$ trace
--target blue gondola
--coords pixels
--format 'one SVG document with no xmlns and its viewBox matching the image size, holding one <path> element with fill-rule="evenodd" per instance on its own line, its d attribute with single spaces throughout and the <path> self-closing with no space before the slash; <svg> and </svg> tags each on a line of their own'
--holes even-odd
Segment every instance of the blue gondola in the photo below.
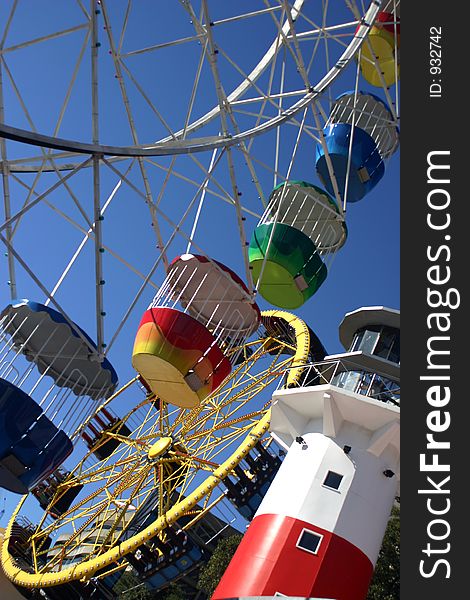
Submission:
<svg viewBox="0 0 470 600">
<path fill-rule="evenodd" d="M 53 472 L 67 457 L 72 452 L 73 446 L 69 437 L 55 426 L 50 419 L 45 416 L 37 403 L 21 390 L 4 379 L 0 379 L 0 486 L 13 492 L 25 494 L 38 483 Z"/>
<path fill-rule="evenodd" d="M 357 92 L 348 91 L 337 97 L 332 105 L 329 119 L 323 132 L 327 151 L 338 187 L 340 198 L 346 194 L 348 202 L 356 202 L 360 200 L 378 184 L 385 172 L 385 161 L 396 151 L 399 141 L 398 128 L 390 110 L 382 99 L 368 92 Z M 333 182 L 328 165 L 324 147 L 319 144 L 316 149 L 316 170 L 327 191 L 334 195 Z"/>
<path fill-rule="evenodd" d="M 340 192 L 343 193 L 348 178 L 347 198 L 349 202 L 355 202 L 360 200 L 375 187 L 384 175 L 385 167 L 376 145 L 371 136 L 356 126 L 354 133 L 351 154 L 349 175 L 347 179 L 350 141 L 353 127 L 347 123 L 329 125 L 324 131 L 326 144 Z M 334 194 L 334 191 L 327 164 L 323 147 L 318 145 L 316 149 L 316 167 L 318 175 L 329 193 Z"/>
<path fill-rule="evenodd" d="M 26 300 L 11 302 L 0 314 L 1 351 L 2 359 L 0 366 L 0 487 L 19 494 L 28 493 L 52 474 L 73 451 L 73 442 L 87 417 L 95 410 L 96 401 L 108 397 L 114 390 L 117 384 L 117 374 L 109 362 L 99 357 L 96 346 L 81 328 L 68 322 L 60 313 L 42 304 Z M 41 398 L 38 402 L 33 399 L 33 395 Z"/>
</svg>

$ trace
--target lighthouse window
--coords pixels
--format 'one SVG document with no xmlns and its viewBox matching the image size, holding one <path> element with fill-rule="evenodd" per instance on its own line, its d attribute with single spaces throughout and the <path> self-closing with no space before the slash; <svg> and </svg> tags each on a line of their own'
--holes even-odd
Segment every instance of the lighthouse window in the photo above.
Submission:
<svg viewBox="0 0 470 600">
<path fill-rule="evenodd" d="M 323 536 L 309 530 L 303 529 L 299 538 L 296 545 L 297 547 L 302 549 L 313 554 L 317 554 L 318 549 L 322 540 Z"/>
<path fill-rule="evenodd" d="M 361 351 L 370 354 L 376 355 L 398 364 L 400 363 L 400 329 L 388 326 L 370 325 L 365 328 L 359 329 L 356 333 L 351 344 L 350 351 Z"/>
<path fill-rule="evenodd" d="M 342 475 L 332 471 L 328 471 L 328 472 L 325 478 L 323 485 L 332 489 L 337 490 L 339 489 L 343 477 Z"/>
<path fill-rule="evenodd" d="M 378 342 L 374 354 L 398 364 L 400 361 L 400 333 L 399 329 L 383 326 L 379 341 Z"/>
</svg>

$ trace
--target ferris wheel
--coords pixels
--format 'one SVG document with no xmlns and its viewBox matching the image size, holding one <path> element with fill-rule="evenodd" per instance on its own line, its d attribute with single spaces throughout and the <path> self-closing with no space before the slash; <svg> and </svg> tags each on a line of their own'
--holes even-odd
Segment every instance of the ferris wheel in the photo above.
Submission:
<svg viewBox="0 0 470 600">
<path fill-rule="evenodd" d="M 59 585 L 67 581 L 111 576 L 151 546 L 157 563 L 172 540 L 174 522 L 187 532 L 204 514 L 227 501 L 231 477 L 248 477 L 240 462 L 266 459 L 270 391 L 277 385 L 298 385 L 312 351 L 308 326 L 286 311 L 297 309 L 319 291 L 348 235 L 346 208 L 369 193 L 384 176 L 387 161 L 398 148 L 399 2 L 307 1 L 238 2 L 236 7 L 184 0 L 153 9 L 131 0 L 118 6 L 107 1 L 59 3 L 55 11 L 18 0 L 2 6 L 2 60 L 0 64 L 0 142 L 5 220 L 0 228 L 11 300 L 1 315 L 3 397 L 20 389 L 25 418 L 1 461 L 0 484 L 24 495 L 6 530 L 12 541 L 15 524 L 33 495 L 45 510 L 18 559 L 3 545 L 2 564 L 11 580 L 26 587 Z M 28 464 L 40 420 L 42 428 L 36 456 Z M 120 388 L 116 379 L 122 372 L 131 383 Z M 262 301 L 281 310 L 259 311 Z M 43 484 L 55 478 L 52 492 Z M 42 390 L 48 376 L 54 385 Z"/>
</svg>

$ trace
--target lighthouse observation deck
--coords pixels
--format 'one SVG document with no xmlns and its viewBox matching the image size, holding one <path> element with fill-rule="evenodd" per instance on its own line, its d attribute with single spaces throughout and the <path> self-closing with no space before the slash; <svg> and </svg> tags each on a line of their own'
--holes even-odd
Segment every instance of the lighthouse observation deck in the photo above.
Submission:
<svg viewBox="0 0 470 600">
<path fill-rule="evenodd" d="M 302 387 L 316 386 L 328 384 L 383 402 L 392 404 L 400 407 L 400 381 L 395 372 L 385 360 L 379 367 L 376 358 L 372 358 L 365 354 L 358 352 L 326 357 L 324 361 L 314 363 L 306 365 L 301 380 Z"/>
</svg>

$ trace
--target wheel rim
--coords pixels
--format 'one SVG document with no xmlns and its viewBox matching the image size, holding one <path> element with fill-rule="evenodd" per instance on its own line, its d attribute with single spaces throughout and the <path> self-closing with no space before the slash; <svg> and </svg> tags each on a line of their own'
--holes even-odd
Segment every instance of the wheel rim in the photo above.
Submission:
<svg viewBox="0 0 470 600">
<path fill-rule="evenodd" d="M 117 79 L 132 132 L 132 144 L 121 146 L 98 143 L 98 128 L 93 125 L 93 141 L 89 143 L 68 137 L 64 141 L 57 131 L 64 124 L 64 107 L 52 137 L 34 126 L 26 106 L 25 111 L 30 121 L 30 128 L 22 128 L 7 120 L 0 128 L 1 134 L 7 138 L 34 145 L 78 153 L 123 156 L 152 156 L 204 151 L 236 144 L 277 126 L 290 119 L 324 92 L 353 58 L 361 46 L 379 10 L 379 5 L 372 3 L 360 20 L 358 8 L 342 14 L 350 16 L 351 23 L 329 21 L 335 10 L 326 8 L 321 16 L 304 14 L 304 0 L 295 0 L 292 7 L 285 3 L 267 9 L 261 5 L 259 9 L 218 19 L 211 16 L 218 11 L 204 2 L 194 8 L 190 2 L 182 3 L 183 10 L 173 16 L 189 19 L 193 27 L 193 34 L 150 46 L 130 49 L 126 44 L 136 8 L 129 2 L 124 15 L 115 15 L 105 0 L 96 4 L 91 1 L 89 12 L 82 4 L 82 11 L 76 13 L 74 25 L 46 33 L 19 39 L 15 27 L 20 10 L 13 6 L 7 19 L 4 34 L 7 55 L 50 44 L 60 37 L 70 39 L 82 32 L 83 38 L 75 52 L 78 56 L 66 96 L 69 103 L 73 88 L 73 84 L 82 65 L 87 42 L 91 44 L 92 70 L 90 74 L 92 94 L 96 94 L 100 83 L 96 69 L 98 58 L 106 48 L 112 58 L 112 71 Z M 226 88 L 229 83 L 223 81 L 214 57 L 219 54 L 237 71 L 242 82 L 222 99 L 227 106 L 261 89 L 257 82 L 276 57 L 284 42 L 300 54 L 291 53 L 298 69 L 305 70 L 304 78 L 305 90 L 283 90 L 284 104 L 282 114 L 271 117 L 264 123 L 229 133 L 205 135 L 194 141 L 187 139 L 191 134 L 202 129 L 215 118 L 230 112 L 221 102 L 221 96 L 214 107 L 198 118 L 187 118 L 184 126 L 171 128 L 170 133 L 154 142 L 139 140 L 135 116 L 130 113 L 131 99 L 128 88 L 133 84 L 166 128 L 170 129 L 167 122 L 133 72 L 132 58 L 161 50 L 196 42 L 204 48 L 217 86 Z M 240 20 L 262 20 L 264 29 L 271 23 L 271 39 L 257 64 L 247 69 L 235 62 L 224 50 L 223 41 Z M 342 52 L 331 53 L 331 66 L 327 63 L 320 71 L 322 76 L 309 77 L 310 68 L 299 49 L 304 39 L 316 37 L 340 44 Z M 5 62 L 6 74 L 19 96 L 21 86 L 16 84 L 12 71 Z M 263 94 L 265 102 L 273 102 L 269 92 Z M 177 21 L 174 28 L 181 29 L 182 24 Z M 357 32 L 354 18 L 358 19 L 359 26 Z M 8 44 L 9 35 L 15 43 Z M 295 98 L 294 102 L 289 100 L 290 94 Z M 101 35 L 101 26 L 107 32 Z M 202 69 L 198 64 L 199 77 Z"/>
<path fill-rule="evenodd" d="M 20 502 L 7 527 L 2 552 L 2 565 L 8 577 L 17 584 L 28 587 L 45 587 L 92 576 L 96 571 L 115 566 L 124 556 L 155 536 L 165 536 L 165 529 L 180 517 L 196 507 L 195 519 L 222 499 L 220 484 L 265 434 L 269 426 L 269 395 L 257 400 L 256 396 L 273 387 L 287 371 L 285 385 L 296 385 L 308 360 L 310 345 L 308 328 L 300 319 L 283 311 L 266 311 L 262 316 L 268 320 L 275 318 L 290 329 L 293 340 L 283 340 L 269 336 L 245 345 L 253 353 L 232 374 L 219 392 L 211 397 L 204 407 L 190 410 L 165 405 L 165 413 L 156 411 L 151 397 L 145 399 L 127 415 L 123 422 L 138 414 L 140 423 L 134 431 L 108 458 L 90 466 L 88 454 L 69 475 L 65 490 L 80 484 L 86 485 L 71 508 L 52 523 L 45 513 L 31 539 L 32 573 L 18 566 L 8 550 L 13 525 L 27 497 Z M 158 486 L 158 512 L 151 523 L 132 534 L 132 518 L 145 504 Z M 47 545 L 48 535 L 55 539 L 57 550 Z M 61 492 L 60 488 L 47 510 L 52 509 Z"/>
</svg>

